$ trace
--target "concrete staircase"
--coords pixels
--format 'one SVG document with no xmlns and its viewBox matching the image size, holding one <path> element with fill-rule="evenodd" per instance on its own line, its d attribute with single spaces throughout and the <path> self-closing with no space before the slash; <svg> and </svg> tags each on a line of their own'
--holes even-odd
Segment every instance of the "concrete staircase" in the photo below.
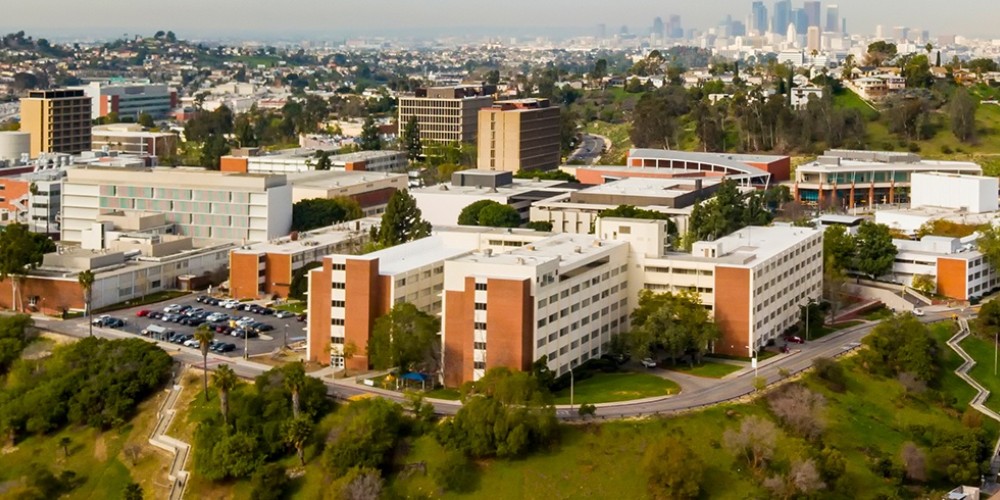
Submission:
<svg viewBox="0 0 1000 500">
<path fill-rule="evenodd" d="M 158 410 L 156 425 L 148 441 L 152 445 L 171 453 L 173 457 L 168 474 L 171 484 L 168 499 L 173 500 L 180 500 L 183 496 L 189 474 L 184 467 L 191 450 L 191 445 L 166 435 L 168 430 L 176 415 L 175 405 L 181 392 L 181 385 L 174 384 L 168 391 L 168 396 Z"/>
</svg>

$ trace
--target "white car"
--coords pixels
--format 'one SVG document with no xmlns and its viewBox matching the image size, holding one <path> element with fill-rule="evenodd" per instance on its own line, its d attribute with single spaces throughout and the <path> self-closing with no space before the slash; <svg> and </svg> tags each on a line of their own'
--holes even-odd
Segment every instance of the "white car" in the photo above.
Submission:
<svg viewBox="0 0 1000 500">
<path fill-rule="evenodd" d="M 165 307 L 164 307 L 163 311 L 166 313 L 178 313 L 180 310 L 181 306 L 177 304 L 171 304 Z"/>
<path fill-rule="evenodd" d="M 275 317 L 280 319 L 289 318 L 296 316 L 296 314 L 290 311 L 289 311 L 282 310 L 275 313 Z"/>
<path fill-rule="evenodd" d="M 917 317 L 923 316 L 926 314 L 925 313 L 922 309 L 918 308 L 914 308 L 912 312 L 914 316 L 919 316 Z"/>
<path fill-rule="evenodd" d="M 649 368 L 655 368 L 657 365 L 656 361 L 651 358 L 644 358 L 641 362 L 644 367 Z"/>
<path fill-rule="evenodd" d="M 197 348 L 201 347 L 200 346 L 200 342 L 196 339 L 191 339 L 186 341 L 182 344 L 186 347 Z"/>
<path fill-rule="evenodd" d="M 220 306 L 225 308 L 226 309 L 232 309 L 236 308 L 239 304 L 239 302 L 235 300 L 230 299 L 220 304 Z"/>
</svg>

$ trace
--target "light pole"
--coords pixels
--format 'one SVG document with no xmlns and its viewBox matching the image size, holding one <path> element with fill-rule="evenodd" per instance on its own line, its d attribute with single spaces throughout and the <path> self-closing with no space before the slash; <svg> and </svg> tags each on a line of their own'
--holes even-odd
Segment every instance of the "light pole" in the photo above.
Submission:
<svg viewBox="0 0 1000 500">
<path fill-rule="evenodd" d="M 289 325 L 286 323 L 284 326 L 284 346 L 287 350 L 288 344 L 288 338 L 287 340 Z"/>
<path fill-rule="evenodd" d="M 248 337 L 249 330 L 245 327 L 243 328 L 244 334 L 244 354 L 243 356 L 245 360 L 249 360 L 248 347 L 248 343 L 249 335 Z"/>
<path fill-rule="evenodd" d="M 569 371 L 571 379 L 570 394 L 570 407 L 571 411 L 574 405 L 574 376 L 572 367 L 570 367 Z"/>
</svg>

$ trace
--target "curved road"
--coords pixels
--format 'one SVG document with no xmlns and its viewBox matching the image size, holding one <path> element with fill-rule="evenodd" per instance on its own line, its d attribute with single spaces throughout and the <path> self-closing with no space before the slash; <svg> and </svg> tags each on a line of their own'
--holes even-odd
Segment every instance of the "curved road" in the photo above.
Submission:
<svg viewBox="0 0 1000 500">
<path fill-rule="evenodd" d="M 598 161 L 606 148 L 610 149 L 611 143 L 606 137 L 590 134 L 582 134 L 580 142 L 578 146 L 569 156 L 567 161 L 581 163 L 591 165 Z"/>
<path fill-rule="evenodd" d="M 745 396 L 753 392 L 754 369 L 745 368 L 736 374 L 695 389 L 685 391 L 676 396 L 598 405 L 596 414 L 598 418 L 609 419 L 673 413 L 716 404 Z M 809 368 L 816 357 L 834 358 L 859 347 L 861 339 L 878 323 L 866 323 L 833 333 L 819 340 L 801 344 L 799 349 L 767 359 L 759 363 L 757 375 L 766 379 L 769 384 L 780 380 L 779 369 L 794 374 Z M 110 329 L 94 328 L 95 335 L 104 338 L 139 338 L 156 343 L 179 362 L 195 366 L 203 364 L 200 351 L 165 342 L 154 341 L 147 338 Z M 403 403 L 407 399 L 399 393 L 359 385 L 349 380 L 335 382 L 325 379 L 320 379 L 326 384 L 329 395 L 340 400 L 363 394 L 373 394 Z M 208 369 L 226 362 L 242 378 L 252 378 L 274 367 L 252 361 L 209 354 Z M 35 317 L 37 327 L 57 333 L 82 338 L 89 334 L 84 320 L 61 321 L 45 317 Z M 429 400 L 439 415 L 454 415 L 461 406 L 457 401 Z M 576 409 L 565 405 L 558 405 L 556 412 L 559 419 L 570 420 L 579 419 Z M 949 318 L 953 314 L 949 311 L 929 313 L 920 320 L 929 323 Z"/>
</svg>

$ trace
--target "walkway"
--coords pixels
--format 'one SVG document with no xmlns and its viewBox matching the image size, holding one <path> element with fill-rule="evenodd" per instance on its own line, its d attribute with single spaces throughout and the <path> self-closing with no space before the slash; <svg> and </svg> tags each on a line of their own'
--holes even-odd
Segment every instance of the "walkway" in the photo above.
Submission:
<svg viewBox="0 0 1000 500">
<path fill-rule="evenodd" d="M 171 453 L 174 457 L 167 475 L 171 482 L 168 499 L 173 500 L 180 500 L 183 496 L 189 473 L 183 469 L 190 452 L 191 445 L 166 435 L 169 428 L 176 414 L 175 406 L 181 391 L 181 386 L 175 383 L 168 390 L 168 395 L 164 402 L 159 409 L 157 415 L 157 422 L 149 439 L 150 444 Z"/>
<path fill-rule="evenodd" d="M 976 361 L 961 348 L 960 343 L 971 334 L 967 319 L 960 316 L 959 321 L 959 330 L 947 343 L 964 361 L 962 365 L 955 370 L 956 374 L 975 389 L 977 393 L 970 402 L 970 406 L 986 416 L 1000 422 L 1000 415 L 984 405 L 991 393 L 967 373 L 976 365 Z M 1000 450 L 1000 441 L 999 439 L 993 450 L 991 462 L 991 473 L 985 482 L 993 487 L 989 491 L 996 491 L 997 487 L 996 480 L 1000 471 L 1000 459 L 997 454 Z M 985 484 L 983 489 L 987 489 Z"/>
</svg>

